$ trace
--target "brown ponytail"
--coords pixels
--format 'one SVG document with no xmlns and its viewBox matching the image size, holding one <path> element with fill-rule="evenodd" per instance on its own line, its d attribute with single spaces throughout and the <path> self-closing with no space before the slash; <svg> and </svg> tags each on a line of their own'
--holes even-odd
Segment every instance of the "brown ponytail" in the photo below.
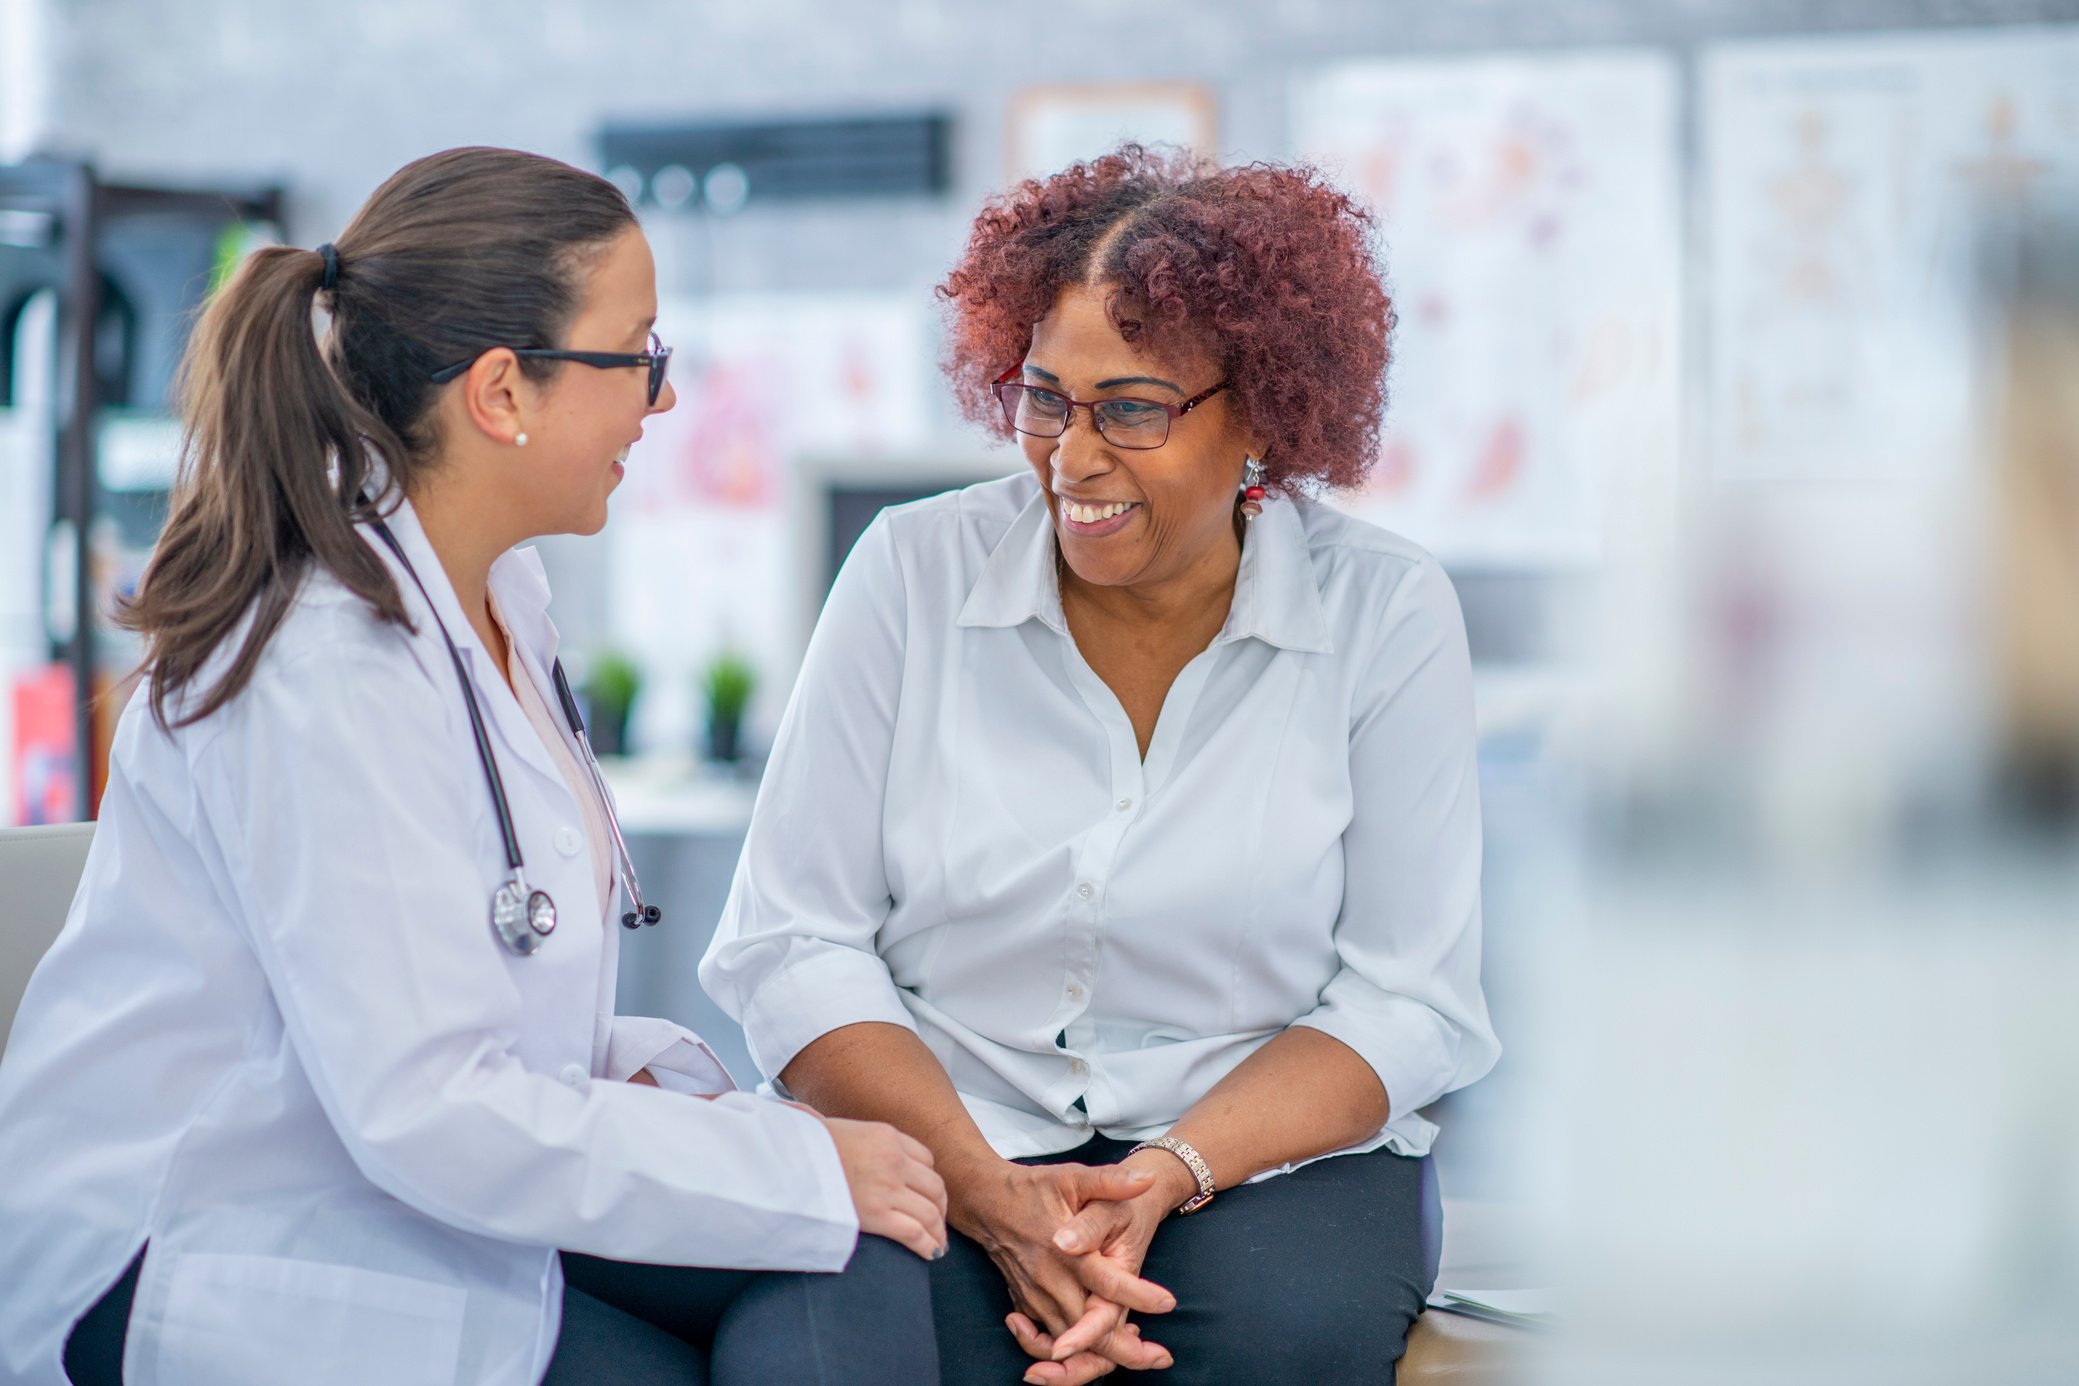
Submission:
<svg viewBox="0 0 2079 1386">
<path fill-rule="evenodd" d="M 627 201 L 610 182 L 552 160 L 506 149 L 456 149 L 408 164 L 376 191 L 336 242 L 336 285 L 323 291 L 327 263 L 318 252 L 278 247 L 256 251 L 203 312 L 179 371 L 184 452 L 169 517 L 136 595 L 119 606 L 117 621 L 145 636 L 153 715 L 162 727 L 196 722 L 218 710 L 244 687 L 314 564 L 329 572 L 386 621 L 408 624 L 396 584 L 353 526 L 412 489 L 435 460 L 433 373 L 492 346 L 556 346 L 582 299 L 582 279 L 601 249 L 636 222 Z M 251 612 L 251 623 L 228 668 L 170 719 L 169 709 Z M 390 484 L 364 508 L 356 501 L 371 480 L 370 449 L 383 457 Z M 315 306 L 330 309 L 322 352 L 312 321 Z M 557 364 L 522 358 L 521 369 L 545 379 Z"/>
</svg>

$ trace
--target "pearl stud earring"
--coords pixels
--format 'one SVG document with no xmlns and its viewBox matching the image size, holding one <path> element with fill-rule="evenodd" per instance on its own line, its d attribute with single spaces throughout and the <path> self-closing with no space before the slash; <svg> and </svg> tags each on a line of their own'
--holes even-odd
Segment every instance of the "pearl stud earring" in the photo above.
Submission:
<svg viewBox="0 0 2079 1386">
<path fill-rule="evenodd" d="M 525 432 L 519 432 L 514 439 L 514 445 L 520 447 L 524 447 L 528 445 L 529 437 Z"/>
</svg>

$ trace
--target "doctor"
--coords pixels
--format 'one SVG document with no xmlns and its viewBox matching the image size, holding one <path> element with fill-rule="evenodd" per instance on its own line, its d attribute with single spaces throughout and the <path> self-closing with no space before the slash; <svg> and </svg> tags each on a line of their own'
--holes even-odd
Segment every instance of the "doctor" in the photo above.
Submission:
<svg viewBox="0 0 2079 1386">
<path fill-rule="evenodd" d="M 670 408 L 650 251 L 623 196 L 602 179 L 530 154 L 467 148 L 412 163 L 378 190 L 333 247 L 258 251 L 203 315 L 183 371 L 187 451 L 166 530 L 125 620 L 145 638 L 147 679 L 119 722 L 96 842 L 65 930 L 27 988 L 0 1080 L 0 1381 L 36 1383 L 387 1383 L 936 1381 L 924 1258 L 943 1253 L 945 1192 L 922 1146 L 882 1124 L 840 1121 L 740 1093 L 700 1040 L 672 1023 L 613 1015 L 621 882 L 643 909 L 585 747 L 561 707 L 547 588 L 529 536 L 597 532 L 646 415 Z"/>
</svg>

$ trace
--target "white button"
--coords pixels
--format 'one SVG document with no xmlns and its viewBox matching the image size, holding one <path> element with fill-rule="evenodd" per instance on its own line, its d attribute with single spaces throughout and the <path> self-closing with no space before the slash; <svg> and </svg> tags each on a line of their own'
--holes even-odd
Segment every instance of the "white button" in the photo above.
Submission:
<svg viewBox="0 0 2079 1386">
<path fill-rule="evenodd" d="M 570 1088 L 580 1090 L 584 1088 L 590 1076 L 586 1067 L 575 1062 L 565 1066 L 558 1074 L 558 1080 Z"/>
<path fill-rule="evenodd" d="M 1070 1068 L 1073 1074 L 1082 1075 L 1088 1073 L 1088 1066 L 1086 1062 L 1080 1059 L 1075 1059 L 1071 1061 Z"/>
<path fill-rule="evenodd" d="M 1083 996 L 1083 989 L 1079 984 L 1071 983 L 1066 988 L 1067 997 L 1072 1001 L 1080 1001 Z"/>
<path fill-rule="evenodd" d="M 1077 894 L 1081 897 L 1086 899 L 1091 897 L 1093 891 L 1092 886 L 1086 882 L 1077 885 Z"/>
<path fill-rule="evenodd" d="M 1115 806 L 1118 811 L 1123 812 L 1130 810 L 1133 800 L 1130 798 L 1122 798 L 1117 801 Z"/>
<path fill-rule="evenodd" d="M 577 855 L 582 845 L 582 840 L 577 830 L 573 826 L 565 825 L 559 827 L 554 834 L 554 845 L 557 851 L 567 857 L 573 857 Z"/>
</svg>

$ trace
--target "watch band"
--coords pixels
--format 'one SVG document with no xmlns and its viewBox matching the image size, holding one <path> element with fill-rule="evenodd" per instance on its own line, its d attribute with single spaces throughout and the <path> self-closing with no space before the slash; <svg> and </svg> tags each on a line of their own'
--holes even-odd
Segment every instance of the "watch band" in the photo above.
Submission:
<svg viewBox="0 0 2079 1386">
<path fill-rule="evenodd" d="M 1199 1192 L 1177 1207 L 1178 1214 L 1189 1214 L 1202 1208 L 1215 1197 L 1216 1187 L 1208 1164 L 1194 1147 L 1175 1137 L 1166 1135 L 1138 1143 L 1128 1155 L 1147 1149 L 1161 1149 L 1171 1154 L 1184 1163 L 1197 1182 Z"/>
</svg>

